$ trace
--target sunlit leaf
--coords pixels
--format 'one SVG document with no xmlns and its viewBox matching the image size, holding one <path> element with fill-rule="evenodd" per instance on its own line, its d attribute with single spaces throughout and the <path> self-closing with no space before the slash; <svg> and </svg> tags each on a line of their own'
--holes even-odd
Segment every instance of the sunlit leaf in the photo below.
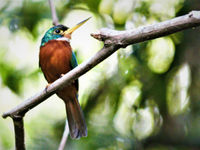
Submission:
<svg viewBox="0 0 200 150">
<path fill-rule="evenodd" d="M 186 64 L 188 63 L 181 65 L 179 69 L 172 75 L 167 86 L 167 102 L 168 110 L 171 115 L 177 115 L 183 113 L 188 108 L 190 97 L 188 93 L 189 88 L 191 83 L 191 77 L 190 68 L 188 64 Z"/>
<path fill-rule="evenodd" d="M 116 0 L 118 1 L 114 4 L 113 17 L 114 21 L 116 24 L 120 24 L 120 25 L 124 24 L 127 18 L 130 14 L 131 10 L 132 12 L 134 7 L 135 1 L 136 0 Z"/>
<path fill-rule="evenodd" d="M 101 0 L 101 2 L 99 6 L 99 12 L 102 14 L 111 14 L 112 12 L 113 7 L 114 3 L 115 0 Z"/>
<path fill-rule="evenodd" d="M 120 133 L 124 135 L 131 135 L 131 130 L 134 114 L 135 116 L 135 112 L 132 108 L 128 107 L 125 103 L 122 103 L 115 116 L 114 121 L 114 126 L 116 130 Z"/>
<path fill-rule="evenodd" d="M 136 115 L 135 115 L 132 128 L 134 133 L 134 136 L 139 139 L 143 139 L 147 137 L 153 133 L 154 125 L 154 118 L 153 114 L 150 109 L 146 108 L 142 109 L 137 110 Z"/>
<path fill-rule="evenodd" d="M 136 106 L 138 107 L 140 103 L 141 97 L 141 91 L 142 93 L 141 89 L 142 85 L 139 81 L 134 81 L 131 83 L 122 90 L 121 101 L 125 102 L 127 106 L 131 108 L 131 107 Z"/>
<path fill-rule="evenodd" d="M 132 126 L 133 118 L 136 114 L 135 113 L 134 106 L 137 107 L 139 106 L 141 98 L 141 88 L 142 86 L 140 82 L 136 80 L 127 85 L 123 90 L 122 90 L 120 98 L 120 106 L 115 116 L 114 121 L 114 127 L 116 128 L 118 132 L 124 135 L 131 135 L 131 130 Z"/>
<path fill-rule="evenodd" d="M 136 111 L 136 115 L 134 116 L 132 128 L 134 135 L 137 139 L 144 139 L 152 135 L 157 133 L 162 125 L 163 119 L 162 121 L 162 116 L 160 114 L 159 109 L 157 105 L 154 101 L 154 100 L 147 99 L 146 101 L 145 108 L 141 108 Z"/>
<path fill-rule="evenodd" d="M 154 72 L 157 73 L 162 73 L 166 72 L 169 68 L 173 60 L 175 52 L 175 49 L 173 41 L 169 38 L 168 37 L 164 37 L 162 38 L 156 39 L 151 41 L 149 44 L 147 48 L 148 57 L 147 59 L 149 68 Z"/>
<path fill-rule="evenodd" d="M 152 2 L 150 8 L 151 13 L 158 16 L 160 18 L 164 20 L 165 19 L 171 18 L 175 16 L 176 12 L 181 8 L 184 1 L 185 0 L 166 0 L 168 1 L 160 0 L 152 0 Z"/>
<path fill-rule="evenodd" d="M 152 113 L 154 117 L 154 129 L 153 134 L 154 134 L 158 133 L 163 123 L 163 119 L 160 113 L 159 107 L 158 106 L 153 99 L 149 99 L 145 101 L 147 102 L 145 103 L 148 108 L 149 108 Z"/>
</svg>

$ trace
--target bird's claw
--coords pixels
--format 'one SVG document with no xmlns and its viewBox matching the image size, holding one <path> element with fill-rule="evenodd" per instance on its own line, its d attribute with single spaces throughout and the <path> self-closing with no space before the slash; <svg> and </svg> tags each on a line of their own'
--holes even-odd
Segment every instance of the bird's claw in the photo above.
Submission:
<svg viewBox="0 0 200 150">
<path fill-rule="evenodd" d="M 60 76 L 61 78 L 66 74 L 61 74 Z M 75 83 L 75 81 L 72 81 L 72 83 Z"/>
<path fill-rule="evenodd" d="M 48 88 L 51 84 L 52 83 L 50 83 L 48 83 L 45 88 L 46 93 Z"/>
</svg>

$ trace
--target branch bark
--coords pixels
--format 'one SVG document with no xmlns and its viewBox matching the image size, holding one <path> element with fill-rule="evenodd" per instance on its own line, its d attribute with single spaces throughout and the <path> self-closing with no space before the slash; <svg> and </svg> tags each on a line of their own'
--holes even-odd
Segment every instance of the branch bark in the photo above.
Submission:
<svg viewBox="0 0 200 150">
<path fill-rule="evenodd" d="M 18 150 L 25 150 L 24 134 L 24 127 L 23 118 L 21 117 L 19 118 L 13 118 L 14 127 L 15 135 L 15 147 L 16 145 L 15 149 Z"/>
<path fill-rule="evenodd" d="M 14 108 L 7 112 L 2 115 L 4 119 L 9 116 L 12 118 L 23 116 L 27 112 L 42 102 L 55 93 L 55 91 L 67 85 L 76 79 L 90 70 L 120 48 L 123 48 L 129 45 L 153 39 L 164 36 L 193 27 L 200 26 L 200 11 L 193 11 L 188 14 L 183 16 L 182 16 L 166 21 L 147 26 L 132 30 L 124 31 L 118 31 L 107 29 L 103 29 L 97 34 L 90 34 L 95 38 L 104 42 L 104 47 L 88 60 L 84 62 L 66 74 L 61 78 L 52 83 L 48 88 L 43 90 L 35 95 L 26 100 Z"/>
<path fill-rule="evenodd" d="M 140 27 L 137 29 L 135 29 L 127 31 L 119 31 L 107 29 L 106 28 L 101 30 L 99 34 L 92 34 L 93 37 L 104 42 L 105 45 L 109 45 L 111 44 L 118 45 L 121 47 L 125 47 L 131 44 L 137 43 L 157 38 L 159 37 L 168 35 L 180 31 L 198 26 L 199 26 L 200 16 L 200 11 L 193 11 L 188 14 L 183 16 L 177 17 L 173 19 L 165 21 L 160 23 L 156 23 L 148 26 Z"/>
</svg>

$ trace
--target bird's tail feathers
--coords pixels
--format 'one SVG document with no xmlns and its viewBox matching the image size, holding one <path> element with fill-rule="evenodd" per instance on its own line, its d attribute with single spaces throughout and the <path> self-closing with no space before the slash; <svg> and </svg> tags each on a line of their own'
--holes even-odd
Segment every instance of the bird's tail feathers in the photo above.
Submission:
<svg viewBox="0 0 200 150">
<path fill-rule="evenodd" d="M 66 110 L 67 114 L 68 122 L 70 133 L 71 138 L 76 139 L 78 139 L 82 137 L 86 137 L 87 135 L 87 129 L 85 121 L 82 110 L 76 97 L 75 98 L 66 100 L 65 103 L 66 101 Z"/>
</svg>

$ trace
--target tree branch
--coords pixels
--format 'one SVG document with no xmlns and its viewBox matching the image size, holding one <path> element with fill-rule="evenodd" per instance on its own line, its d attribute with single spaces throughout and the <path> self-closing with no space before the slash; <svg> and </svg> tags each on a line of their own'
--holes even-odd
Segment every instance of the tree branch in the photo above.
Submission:
<svg viewBox="0 0 200 150">
<path fill-rule="evenodd" d="M 184 30 L 188 28 L 192 28 L 200 25 L 200 11 L 193 11 L 188 14 L 183 16 L 182 16 L 166 21 L 152 25 L 147 26 L 132 30 L 122 31 L 118 31 L 107 29 L 102 29 L 99 34 L 90 34 L 95 38 L 99 40 L 104 41 L 104 47 L 88 60 L 84 62 L 66 74 L 61 78 L 60 78 L 53 83 L 46 89 L 45 89 L 33 96 L 23 102 L 14 108 L 7 112 L 2 115 L 4 119 L 9 116 L 13 118 L 22 116 L 28 111 L 39 104 L 55 93 L 55 91 L 69 84 L 76 79 L 90 70 L 120 48 L 125 47 L 129 45 L 164 36 Z"/>
<path fill-rule="evenodd" d="M 18 150 L 25 150 L 24 134 L 24 130 L 23 117 L 19 117 L 21 118 L 13 118 L 14 127 L 15 135 L 15 147 L 16 145 L 15 149 Z"/>
<path fill-rule="evenodd" d="M 69 129 L 67 120 L 66 119 L 65 126 L 65 127 L 62 137 L 58 150 L 64 150 L 66 142 L 67 142 L 67 140 L 69 133 Z"/>
<path fill-rule="evenodd" d="M 58 18 L 56 12 L 55 6 L 53 2 L 53 0 L 48 0 L 50 6 L 51 12 L 53 23 L 54 27 L 55 26 L 59 24 L 58 22 Z"/>
<path fill-rule="evenodd" d="M 104 42 L 105 45 L 109 45 L 111 44 L 118 45 L 121 47 L 125 47 L 131 44 L 142 42 L 148 40 L 154 39 L 159 37 L 164 36 L 180 31 L 190 28 L 192 28 L 200 25 L 200 11 L 193 11 L 188 14 L 183 16 L 177 17 L 173 19 L 165 21 L 160 23 L 156 23 L 148 26 L 143 27 L 139 27 L 139 28 L 126 31 L 119 31 L 107 29 L 106 28 L 102 29 L 101 30 L 99 34 L 92 34 L 93 37 Z"/>
</svg>

